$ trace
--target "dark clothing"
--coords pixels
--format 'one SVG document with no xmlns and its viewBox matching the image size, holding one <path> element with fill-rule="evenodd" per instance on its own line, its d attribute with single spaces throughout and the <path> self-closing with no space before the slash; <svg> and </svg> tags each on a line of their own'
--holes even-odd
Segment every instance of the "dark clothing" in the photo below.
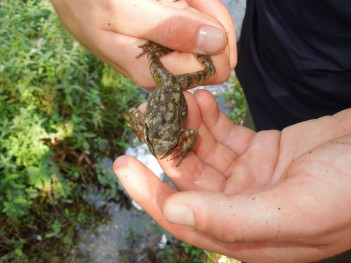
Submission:
<svg viewBox="0 0 351 263">
<path fill-rule="evenodd" d="M 351 107 L 351 0 L 247 0 L 247 8 L 238 45 L 238 64 L 236 68 L 236 72 L 244 90 L 257 130 L 270 129 L 281 129 L 292 124 L 306 120 L 332 114 Z"/>
</svg>

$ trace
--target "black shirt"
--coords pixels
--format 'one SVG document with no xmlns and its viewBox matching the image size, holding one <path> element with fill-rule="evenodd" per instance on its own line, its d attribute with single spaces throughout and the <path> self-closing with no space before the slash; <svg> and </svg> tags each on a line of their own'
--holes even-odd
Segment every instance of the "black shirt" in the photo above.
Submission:
<svg viewBox="0 0 351 263">
<path fill-rule="evenodd" d="M 247 7 L 240 38 L 238 45 L 238 64 L 236 68 L 236 72 L 244 90 L 257 130 L 270 129 L 281 129 L 292 124 L 306 120 L 332 114 L 347 108 L 351 108 L 351 0 L 247 0 Z"/>
</svg>

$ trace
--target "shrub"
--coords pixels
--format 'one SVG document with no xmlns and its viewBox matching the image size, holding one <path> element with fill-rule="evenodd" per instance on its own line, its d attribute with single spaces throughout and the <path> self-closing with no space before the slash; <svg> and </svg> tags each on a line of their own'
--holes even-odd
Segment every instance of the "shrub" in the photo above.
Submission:
<svg viewBox="0 0 351 263">
<path fill-rule="evenodd" d="M 247 109 L 247 104 L 245 96 L 241 86 L 235 74 L 232 74 L 232 75 L 229 80 L 229 84 L 231 88 L 227 93 L 226 95 L 226 99 L 230 102 L 231 105 L 233 105 L 233 110 L 228 114 L 229 116 L 236 124 L 243 125 L 248 108 Z"/>
<path fill-rule="evenodd" d="M 123 143 L 122 136 L 124 124 L 123 112 L 139 101 L 139 95 L 133 84 L 103 64 L 82 48 L 64 31 L 52 10 L 49 2 L 37 0 L 17 1 L 4 0 L 0 2 L 0 26 L 1 38 L 0 61 L 0 219 L 1 223 L 0 236 L 0 255 L 12 252 L 20 257 L 28 239 L 28 233 L 24 233 L 23 229 L 39 222 L 56 206 L 60 204 L 76 202 L 82 195 L 81 190 L 87 184 L 97 182 L 109 187 L 109 195 L 117 194 L 116 180 L 112 177 L 106 178 L 108 172 L 99 164 L 106 157 L 112 157 L 121 152 Z M 48 220 L 51 224 L 44 231 L 53 226 L 56 232 L 60 232 L 60 221 Z"/>
</svg>

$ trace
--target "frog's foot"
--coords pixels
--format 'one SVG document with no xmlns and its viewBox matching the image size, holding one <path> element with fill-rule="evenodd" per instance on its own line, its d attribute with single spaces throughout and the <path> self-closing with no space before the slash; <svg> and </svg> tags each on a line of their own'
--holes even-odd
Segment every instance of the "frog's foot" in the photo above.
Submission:
<svg viewBox="0 0 351 263">
<path fill-rule="evenodd" d="M 175 148 L 179 151 L 170 158 L 166 160 L 171 160 L 175 159 L 179 157 L 179 159 L 176 165 L 177 168 L 189 152 L 191 152 L 195 145 L 198 138 L 199 134 L 197 130 L 185 129 L 182 134 L 177 147 Z"/>
<path fill-rule="evenodd" d="M 143 52 L 142 50 L 141 54 L 140 54 L 135 58 L 138 58 L 149 52 L 153 49 L 155 43 L 150 41 L 147 41 L 147 42 L 137 47 L 142 48 Z"/>
<path fill-rule="evenodd" d="M 141 142 L 144 142 L 145 135 L 144 130 L 145 125 L 144 118 L 144 114 L 136 108 L 131 108 L 128 113 L 128 125 Z"/>
<path fill-rule="evenodd" d="M 153 56 L 158 57 L 158 58 L 162 56 L 170 53 L 174 51 L 170 49 L 162 46 L 156 43 L 151 41 L 147 41 L 147 42 L 137 47 L 142 48 L 142 50 L 143 50 L 140 55 L 137 56 L 138 59 L 140 57 L 147 53 L 151 53 Z"/>
</svg>

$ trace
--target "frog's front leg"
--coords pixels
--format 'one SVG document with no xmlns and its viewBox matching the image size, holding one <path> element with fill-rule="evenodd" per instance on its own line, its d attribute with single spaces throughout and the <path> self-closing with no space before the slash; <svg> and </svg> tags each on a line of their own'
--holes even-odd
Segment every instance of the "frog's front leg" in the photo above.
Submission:
<svg viewBox="0 0 351 263">
<path fill-rule="evenodd" d="M 131 108 L 128 113 L 128 124 L 131 129 L 141 142 L 145 142 L 145 128 L 144 130 L 145 125 L 144 114 L 136 108 Z"/>
<path fill-rule="evenodd" d="M 185 158 L 188 153 L 191 152 L 195 145 L 199 135 L 199 134 L 197 130 L 187 129 L 184 130 L 183 130 L 177 146 L 175 149 L 179 151 L 169 159 L 167 160 L 171 160 L 179 157 L 180 158 L 177 163 L 176 166 L 178 167 L 183 159 L 184 158 Z"/>
</svg>

